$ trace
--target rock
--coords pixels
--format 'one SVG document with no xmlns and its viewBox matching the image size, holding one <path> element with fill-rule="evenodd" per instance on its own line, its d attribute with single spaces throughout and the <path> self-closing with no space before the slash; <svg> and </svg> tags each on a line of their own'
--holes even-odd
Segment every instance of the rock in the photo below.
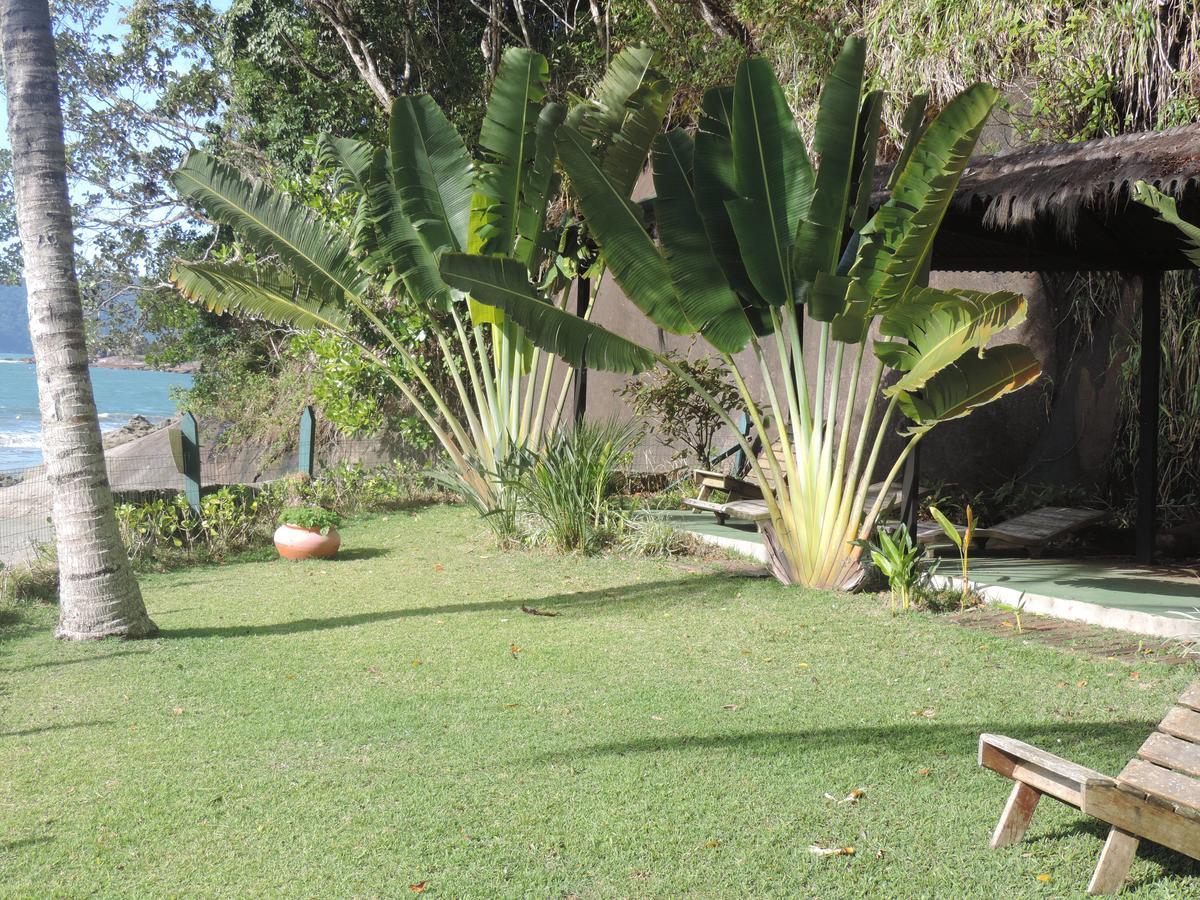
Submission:
<svg viewBox="0 0 1200 900">
<path fill-rule="evenodd" d="M 145 417 L 140 415 L 134 415 L 125 425 L 118 429 L 105 433 L 103 441 L 105 449 L 116 447 L 142 437 L 159 429 L 166 423 L 156 424 Z"/>
</svg>

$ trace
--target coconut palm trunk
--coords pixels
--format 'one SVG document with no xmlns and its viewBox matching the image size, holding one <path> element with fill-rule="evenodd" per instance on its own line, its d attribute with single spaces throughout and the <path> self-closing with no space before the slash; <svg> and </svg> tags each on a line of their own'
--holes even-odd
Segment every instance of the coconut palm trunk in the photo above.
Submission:
<svg viewBox="0 0 1200 900">
<path fill-rule="evenodd" d="M 158 630 L 149 618 L 119 535 L 104 459 L 98 420 L 87 363 L 82 309 L 74 265 L 72 221 L 67 187 L 64 141 L 54 46 L 47 0 L 0 0 L 0 36 L 5 66 L 13 178 L 27 292 L 31 335 L 36 361 L 46 474 L 52 489 L 60 581 L 60 613 L 57 637 L 78 640 L 112 636 L 144 637 Z"/>
</svg>

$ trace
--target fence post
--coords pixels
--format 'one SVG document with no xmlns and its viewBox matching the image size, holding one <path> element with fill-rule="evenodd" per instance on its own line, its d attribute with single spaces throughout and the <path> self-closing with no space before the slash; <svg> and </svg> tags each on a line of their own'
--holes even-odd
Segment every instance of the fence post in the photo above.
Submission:
<svg viewBox="0 0 1200 900">
<path fill-rule="evenodd" d="M 193 414 L 189 412 L 184 415 L 180 423 L 180 431 L 182 438 L 182 470 L 184 478 L 184 492 L 189 506 L 196 514 L 200 514 L 201 472 L 201 460 L 198 433 L 198 424 Z"/>
<path fill-rule="evenodd" d="M 298 464 L 298 471 L 311 477 L 314 473 L 315 414 L 311 405 L 307 405 L 303 410 L 300 418 Z"/>
</svg>

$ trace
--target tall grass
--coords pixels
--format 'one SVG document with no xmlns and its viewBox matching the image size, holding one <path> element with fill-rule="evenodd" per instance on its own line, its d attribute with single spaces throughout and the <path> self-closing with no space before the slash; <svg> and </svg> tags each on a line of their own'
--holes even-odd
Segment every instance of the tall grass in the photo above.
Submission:
<svg viewBox="0 0 1200 900">
<path fill-rule="evenodd" d="M 614 482 L 622 466 L 627 463 L 638 438 L 638 431 L 633 424 L 611 421 L 581 422 L 554 434 L 536 459 L 521 472 L 515 486 L 522 507 L 534 520 L 540 537 L 560 551 L 594 552 L 608 540 L 620 514 L 609 505 Z"/>
</svg>

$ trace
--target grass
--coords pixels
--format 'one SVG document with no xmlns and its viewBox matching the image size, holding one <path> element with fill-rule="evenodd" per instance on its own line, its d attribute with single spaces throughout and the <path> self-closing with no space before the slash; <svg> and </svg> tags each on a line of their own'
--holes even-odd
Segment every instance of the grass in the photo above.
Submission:
<svg viewBox="0 0 1200 900">
<path fill-rule="evenodd" d="M 242 562 L 143 578 L 145 596 L 164 636 L 150 642 L 67 645 L 51 639 L 52 609 L 0 610 L 0 894 L 8 896 L 406 896 L 424 881 L 427 896 L 1081 896 L 1101 846 L 1102 826 L 1050 801 L 1039 811 L 1026 844 L 995 853 L 985 846 L 1010 785 L 974 763 L 980 731 L 1008 732 L 1110 773 L 1120 768 L 1192 675 L 1192 667 L 1122 663 L 981 633 L 929 615 L 889 616 L 880 598 L 788 590 L 769 580 L 726 575 L 715 562 L 566 557 L 482 549 L 480 522 L 463 509 L 440 507 L 350 525 L 344 530 L 346 559 L 326 563 Z M 1128 896 L 1195 896 L 1200 888 L 1189 861 L 1150 849 L 1134 864 Z M 809 845 L 856 848 L 852 856 L 816 858 Z M 522 603 L 560 616 L 524 615 Z M 859 788 L 858 803 L 837 802 Z"/>
</svg>

